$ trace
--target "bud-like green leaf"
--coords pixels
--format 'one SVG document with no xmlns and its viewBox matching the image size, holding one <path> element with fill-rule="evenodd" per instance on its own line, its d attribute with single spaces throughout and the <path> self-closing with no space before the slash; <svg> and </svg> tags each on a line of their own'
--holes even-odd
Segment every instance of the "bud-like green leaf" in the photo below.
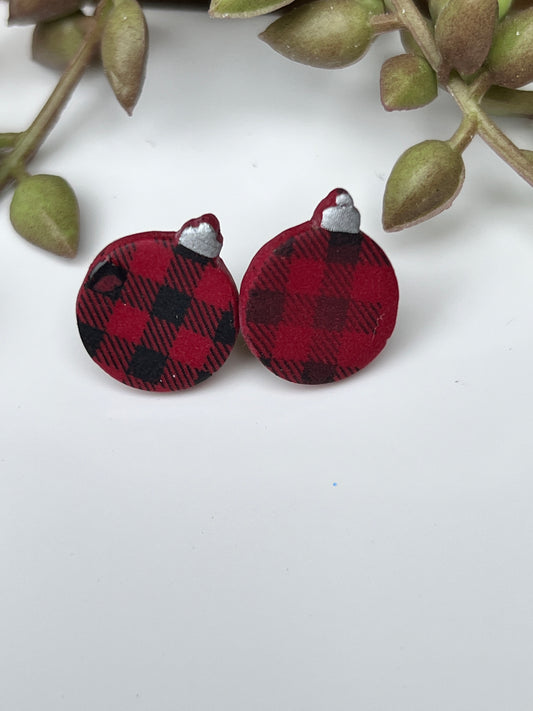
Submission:
<svg viewBox="0 0 533 711">
<path fill-rule="evenodd" d="M 384 63 L 381 70 L 380 83 L 381 100 L 384 107 L 387 111 L 413 109 L 429 104 L 437 95 L 438 88 L 436 74 L 427 61 L 422 57 L 411 54 L 404 54 L 389 58 Z"/>
<path fill-rule="evenodd" d="M 9 24 L 33 24 L 39 22 L 50 20 L 65 16 L 74 12 L 80 8 L 84 0 L 9 0 Z"/>
<path fill-rule="evenodd" d="M 522 116 L 533 119 L 533 92 L 519 89 L 511 89 L 498 86 L 492 86 L 484 95 L 481 102 L 481 108 L 488 113 L 492 115 L 507 116 L 511 115 Z"/>
<path fill-rule="evenodd" d="M 436 22 L 441 12 L 445 6 L 450 0 L 429 0 L 428 4 L 430 15 L 434 22 Z"/>
<path fill-rule="evenodd" d="M 513 0 L 498 0 L 499 10 L 499 17 L 500 19 L 506 15 L 510 8 L 513 2 Z"/>
<path fill-rule="evenodd" d="M 147 50 L 147 27 L 143 12 L 137 0 L 119 0 L 110 12 L 104 28 L 101 45 L 101 53 L 104 70 L 114 92 L 119 102 L 130 115 L 136 103 L 143 83 Z"/>
<path fill-rule="evenodd" d="M 18 233 L 33 244 L 58 255 L 71 258 L 76 255 L 79 238 L 79 210 L 76 197 L 71 187 L 65 180 L 58 176 L 41 174 L 23 178 L 16 187 L 11 204 L 10 211 L 11 222 Z"/>
<path fill-rule="evenodd" d="M 414 0 L 414 3 L 423 15 L 427 15 L 428 11 L 428 5 L 431 0 Z M 386 11 L 396 12 L 394 4 L 392 0 L 383 0 Z M 442 0 L 445 2 L 448 0 Z"/>
<path fill-rule="evenodd" d="M 358 4 L 362 7 L 368 10 L 371 15 L 377 15 L 385 13 L 386 9 L 385 4 L 383 0 L 358 0 Z"/>
<path fill-rule="evenodd" d="M 427 140 L 410 148 L 402 154 L 396 163 L 390 175 L 386 186 L 383 204 L 383 226 L 386 231 L 396 231 L 413 225 L 428 219 L 449 207 L 460 190 L 464 179 L 464 165 L 461 154 L 453 150 L 447 142 L 436 140 Z"/>
<path fill-rule="evenodd" d="M 209 9 L 209 14 L 214 17 L 227 18 L 247 18 L 268 13 L 288 5 L 295 0 L 212 0 Z"/>
<path fill-rule="evenodd" d="M 400 37 L 402 45 L 406 52 L 422 57 L 425 56 L 422 50 L 415 40 L 410 32 L 406 30 L 400 30 Z"/>
<path fill-rule="evenodd" d="M 32 45 L 32 56 L 34 60 L 45 66 L 62 71 L 75 55 L 80 47 L 86 35 L 94 25 L 95 21 L 93 17 L 85 16 L 81 11 L 66 17 L 51 21 L 37 24 L 33 32 Z"/>
<path fill-rule="evenodd" d="M 462 74 L 469 75 L 477 71 L 486 59 L 492 42 L 498 16 L 498 0 L 449 0 L 440 12 L 435 27 L 435 39 L 439 49 L 445 65 L 450 68 L 454 68 Z"/>
<path fill-rule="evenodd" d="M 533 81 L 533 6 L 520 12 L 506 16 L 498 25 L 490 52 L 487 59 L 487 65 L 491 72 L 495 84 L 509 88 L 517 88 Z"/>
<path fill-rule="evenodd" d="M 356 0 L 315 0 L 290 11 L 271 24 L 259 37 L 284 56 L 294 61 L 312 66 L 330 69 L 344 67 L 356 62 L 366 52 L 374 36 L 369 18 L 372 13 L 362 4 Z"/>
</svg>

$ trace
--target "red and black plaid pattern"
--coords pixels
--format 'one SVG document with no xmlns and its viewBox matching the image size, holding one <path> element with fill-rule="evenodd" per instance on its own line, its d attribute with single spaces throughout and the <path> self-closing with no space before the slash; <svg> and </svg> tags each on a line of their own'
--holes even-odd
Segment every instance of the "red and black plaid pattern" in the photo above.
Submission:
<svg viewBox="0 0 533 711">
<path fill-rule="evenodd" d="M 251 351 L 276 375 L 296 383 L 319 384 L 343 379 L 364 367 L 382 350 L 394 327 L 398 303 L 398 286 L 392 266 L 381 248 L 364 233 L 352 234 L 328 231 L 309 222 L 280 234 L 261 249 L 251 262 L 241 286 L 240 303 L 241 331 Z"/>
<path fill-rule="evenodd" d="M 172 391 L 188 388 L 206 379 L 225 362 L 235 342 L 238 325 L 238 299 L 236 286 L 220 258 L 210 259 L 177 244 L 174 232 L 153 232 L 129 236 L 113 243 L 100 253 L 91 266 L 78 295 L 76 310 L 79 331 L 87 352 L 109 375 L 130 386 L 151 391 Z"/>
</svg>

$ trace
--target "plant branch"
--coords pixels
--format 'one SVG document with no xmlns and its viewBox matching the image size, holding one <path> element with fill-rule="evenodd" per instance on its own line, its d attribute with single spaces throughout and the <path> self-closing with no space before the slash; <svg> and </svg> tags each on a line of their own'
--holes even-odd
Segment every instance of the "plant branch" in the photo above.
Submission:
<svg viewBox="0 0 533 711">
<path fill-rule="evenodd" d="M 533 161 L 510 140 L 506 135 L 487 115 L 484 111 L 480 109 L 478 117 L 478 133 L 485 142 L 528 183 L 533 187 Z"/>
<path fill-rule="evenodd" d="M 451 78 L 448 84 L 448 88 L 462 110 L 465 116 L 474 117 L 477 123 L 477 132 L 484 141 L 527 182 L 533 186 L 533 163 L 501 130 L 488 116 L 479 105 L 477 96 L 480 92 L 480 88 L 488 83 L 491 76 L 487 73 L 486 77 L 481 76 L 476 80 L 477 84 L 469 87 L 456 75 Z"/>
<path fill-rule="evenodd" d="M 431 30 L 429 24 L 420 12 L 412 0 L 391 0 L 391 3 L 395 10 L 397 19 L 411 34 L 413 38 L 423 52 L 428 62 L 438 74 L 442 60 Z"/>
<path fill-rule="evenodd" d="M 384 13 L 377 15 L 371 15 L 369 21 L 375 33 L 380 34 L 391 31 L 398 30 L 403 28 L 403 24 L 402 22 L 395 13 Z"/>
<path fill-rule="evenodd" d="M 469 114 L 464 116 L 458 128 L 452 137 L 447 141 L 451 148 L 460 153 L 463 153 L 464 151 L 476 135 L 478 122 L 476 116 L 472 114 Z"/>
<path fill-rule="evenodd" d="M 2 134 L 6 136 L 16 136 L 12 146 L 12 150 L 0 165 L 0 189 L 10 182 L 19 171 L 33 156 L 57 121 L 62 110 L 68 101 L 73 91 L 91 60 L 100 42 L 104 24 L 105 12 L 113 0 L 100 0 L 97 5 L 94 14 L 96 21 L 93 28 L 88 32 L 77 53 L 67 67 L 49 98 L 29 128 L 19 134 Z"/>
</svg>

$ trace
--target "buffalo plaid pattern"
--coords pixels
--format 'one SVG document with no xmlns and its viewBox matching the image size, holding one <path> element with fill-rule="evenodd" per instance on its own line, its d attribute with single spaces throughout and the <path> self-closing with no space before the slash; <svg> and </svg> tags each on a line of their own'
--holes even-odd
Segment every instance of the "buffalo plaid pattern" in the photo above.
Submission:
<svg viewBox="0 0 533 711">
<path fill-rule="evenodd" d="M 392 266 L 381 248 L 364 233 L 352 234 L 328 231 L 310 222 L 284 232 L 260 250 L 248 268 L 241 287 L 240 304 L 242 333 L 251 351 L 276 375 L 296 383 L 317 384 L 340 380 L 356 372 L 369 363 L 383 348 L 394 327 L 398 303 L 398 286 Z"/>
<path fill-rule="evenodd" d="M 109 375 L 130 386 L 151 391 L 173 391 L 188 388 L 206 379 L 224 363 L 233 347 L 237 332 L 238 300 L 236 288 L 222 261 L 201 256 L 172 240 L 175 233 L 140 233 L 117 241 L 104 250 L 92 264 L 78 295 L 76 310 L 79 331 L 84 345 L 89 354 Z"/>
</svg>

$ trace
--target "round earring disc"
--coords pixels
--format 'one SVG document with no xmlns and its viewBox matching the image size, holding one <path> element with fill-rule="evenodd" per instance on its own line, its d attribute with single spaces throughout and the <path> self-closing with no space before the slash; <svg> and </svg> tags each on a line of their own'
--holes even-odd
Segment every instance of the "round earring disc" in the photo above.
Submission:
<svg viewBox="0 0 533 711">
<path fill-rule="evenodd" d="M 185 389 L 203 381 L 220 368 L 230 354 L 236 338 L 238 326 L 238 296 L 236 286 L 220 257 L 210 258 L 197 253 L 176 242 L 176 232 L 146 232 L 122 238 L 112 243 L 99 254 L 90 266 L 77 297 L 76 312 L 79 331 L 84 345 L 92 359 L 107 373 L 121 382 L 133 387 L 150 391 L 172 391 Z"/>
<path fill-rule="evenodd" d="M 253 354 L 276 375 L 295 383 L 318 384 L 340 380 L 358 371 L 372 361 L 384 347 L 394 328 L 398 306 L 398 286 L 394 270 L 382 249 L 364 233 L 331 232 L 311 221 L 281 233 L 261 248 L 252 261 L 243 279 L 240 292 L 240 319 L 242 335 Z"/>
</svg>

